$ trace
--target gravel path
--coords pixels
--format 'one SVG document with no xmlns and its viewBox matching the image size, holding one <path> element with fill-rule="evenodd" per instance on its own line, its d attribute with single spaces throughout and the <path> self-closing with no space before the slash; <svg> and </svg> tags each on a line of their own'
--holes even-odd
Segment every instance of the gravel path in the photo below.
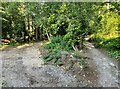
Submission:
<svg viewBox="0 0 120 89">
<path fill-rule="evenodd" d="M 42 56 L 39 49 L 41 44 L 40 42 L 38 43 L 30 44 L 26 44 L 25 47 L 20 46 L 16 48 L 14 48 L 7 50 L 2 51 L 2 53 L 0 50 L 0 54 L 2 54 L 2 61 L 0 59 L 0 63 L 2 63 L 2 74 L 2 78 L 1 77 L 0 80 L 2 79 L 3 80 L 2 86 L 5 87 L 68 87 L 77 87 L 78 85 L 80 86 L 77 81 L 77 78 L 76 78 L 72 75 L 69 73 L 65 72 L 62 68 L 51 65 L 44 65 L 44 63 L 42 59 Z M 97 49 L 90 43 L 87 43 L 88 52 L 86 55 L 90 57 L 95 65 L 99 73 L 97 76 L 98 76 L 98 80 L 95 81 L 98 82 L 98 88 L 99 86 L 99 85 L 103 87 L 118 87 L 118 83 L 120 83 L 118 80 L 118 67 L 117 62 L 112 61 L 111 59 L 106 56 Z"/>
<path fill-rule="evenodd" d="M 118 84 L 119 82 L 120 84 L 120 81 L 118 81 L 118 63 L 113 60 L 102 53 L 97 49 L 95 48 L 94 47 L 91 43 L 87 43 L 87 46 L 89 51 L 89 55 L 95 64 L 99 72 L 99 74 L 98 83 L 103 87 L 119 87 Z"/>
<path fill-rule="evenodd" d="M 65 73 L 65 71 L 60 68 L 56 67 L 52 65 L 44 65 L 44 62 L 42 61 L 42 57 L 40 53 L 39 48 L 41 43 L 35 43 L 34 45 L 32 44 L 26 45 L 26 46 L 22 48 L 23 47 L 14 48 L 11 50 L 7 50 L 2 52 L 2 65 L 3 63 L 2 72 L 3 86 L 6 87 L 57 87 L 64 86 L 62 87 L 69 86 L 77 86 L 77 82 L 75 78 L 72 75 Z"/>
</svg>

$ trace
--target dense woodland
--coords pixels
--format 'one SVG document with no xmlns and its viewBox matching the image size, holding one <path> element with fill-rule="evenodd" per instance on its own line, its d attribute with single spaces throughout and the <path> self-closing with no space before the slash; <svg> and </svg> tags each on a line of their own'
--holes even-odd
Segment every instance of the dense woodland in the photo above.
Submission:
<svg viewBox="0 0 120 89">
<path fill-rule="evenodd" d="M 59 45 L 63 45 L 63 49 L 66 45 L 68 48 L 67 50 L 73 49 L 74 50 L 78 50 L 83 48 L 84 47 L 84 43 L 86 38 L 89 38 L 89 41 L 93 42 L 96 46 L 97 47 L 102 47 L 108 49 L 110 54 L 117 59 L 120 59 L 120 50 L 119 52 L 120 46 L 120 20 L 119 22 L 120 16 L 120 10 L 119 12 L 120 6 L 120 2 L 101 2 L 97 3 L 83 2 L 59 2 L 55 3 L 51 2 L 43 2 L 45 3 L 39 2 L 10 2 L 2 2 L 2 6 L 0 7 L 0 11 L 2 14 L 2 40 L 4 44 L 6 40 L 10 45 L 12 43 L 29 42 L 32 40 L 38 40 L 40 41 L 45 40 L 49 40 L 51 43 L 54 42 L 53 40 L 55 40 L 55 44 L 51 44 L 49 48 L 55 45 L 59 46 Z"/>
</svg>

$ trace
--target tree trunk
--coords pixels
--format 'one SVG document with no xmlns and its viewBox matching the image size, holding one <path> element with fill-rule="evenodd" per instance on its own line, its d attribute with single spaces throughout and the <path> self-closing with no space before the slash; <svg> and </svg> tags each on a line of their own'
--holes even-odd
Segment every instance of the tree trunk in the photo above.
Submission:
<svg viewBox="0 0 120 89">
<path fill-rule="evenodd" d="M 31 39 L 34 33 L 33 32 L 33 28 L 32 24 L 33 26 L 32 16 L 30 14 L 28 17 L 28 26 L 29 38 L 30 38 L 29 41 Z"/>
<path fill-rule="evenodd" d="M 36 25 L 35 32 L 36 30 L 35 35 L 37 41 L 38 39 L 38 27 Z"/>
<path fill-rule="evenodd" d="M 50 42 L 51 42 L 50 37 L 46 29 L 46 34 L 49 41 Z"/>
<path fill-rule="evenodd" d="M 28 37 L 29 39 L 28 35 L 29 37 L 29 31 L 28 27 L 29 29 L 28 23 L 28 19 L 26 15 L 25 18 L 25 24 L 24 37 L 24 41 L 28 41 Z"/>
<path fill-rule="evenodd" d="M 10 16 L 9 21 L 9 29 L 10 33 L 9 37 L 10 35 L 10 41 L 12 37 L 13 39 L 13 33 L 14 35 L 12 28 L 12 16 Z"/>
<path fill-rule="evenodd" d="M 31 39 L 29 39 L 31 35 L 30 30 L 30 16 L 28 16 L 28 35 L 27 40 L 29 41 Z"/>
<path fill-rule="evenodd" d="M 40 27 L 39 32 L 39 39 L 42 40 L 42 32 Z"/>
</svg>

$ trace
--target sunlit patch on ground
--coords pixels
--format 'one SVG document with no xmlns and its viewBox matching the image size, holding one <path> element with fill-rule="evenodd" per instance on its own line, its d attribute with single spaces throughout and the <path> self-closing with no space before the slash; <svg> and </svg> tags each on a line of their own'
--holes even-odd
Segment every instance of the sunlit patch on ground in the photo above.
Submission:
<svg viewBox="0 0 120 89">
<path fill-rule="evenodd" d="M 19 49 L 24 47 L 31 46 L 34 44 L 33 43 L 29 44 L 26 44 L 15 47 Z"/>
<path fill-rule="evenodd" d="M 0 45 L 0 50 L 2 50 L 6 48 L 7 47 L 9 46 L 7 45 Z"/>
</svg>

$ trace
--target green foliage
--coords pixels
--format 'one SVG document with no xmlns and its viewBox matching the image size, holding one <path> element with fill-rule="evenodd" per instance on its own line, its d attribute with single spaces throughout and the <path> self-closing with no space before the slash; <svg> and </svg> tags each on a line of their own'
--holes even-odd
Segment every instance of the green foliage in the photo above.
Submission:
<svg viewBox="0 0 120 89">
<path fill-rule="evenodd" d="M 57 63 L 59 58 L 62 57 L 59 55 L 61 55 L 58 49 L 53 49 L 49 50 L 49 53 L 45 56 L 43 58 L 45 62 L 47 62 L 51 61 L 55 63 Z M 60 63 L 59 62 L 59 64 L 60 64 Z"/>
<path fill-rule="evenodd" d="M 120 43 L 119 45 L 120 39 L 120 37 L 107 39 L 103 38 L 100 38 L 99 37 L 91 39 L 94 43 L 96 47 L 101 47 L 106 49 L 110 55 L 111 56 L 117 59 L 118 60 L 120 60 L 120 53 L 119 48 L 120 50 Z"/>
<path fill-rule="evenodd" d="M 79 53 L 74 53 L 73 56 L 75 58 L 81 59 L 82 58 Z"/>
<path fill-rule="evenodd" d="M 65 42 L 62 36 L 57 36 L 52 38 L 51 39 L 51 43 L 44 45 L 45 48 L 49 49 L 53 49 L 60 50 L 60 49 L 68 51 L 73 50 L 71 45 L 67 44 L 66 40 Z"/>
<path fill-rule="evenodd" d="M 68 54 L 65 53 L 63 54 L 60 53 L 65 50 L 68 51 L 73 51 L 72 47 L 70 46 L 72 45 L 68 45 L 68 43 L 64 41 L 63 37 L 61 36 L 57 36 L 52 38 L 51 39 L 51 43 L 44 45 L 45 48 L 48 49 L 48 54 L 43 57 L 43 58 L 46 63 L 51 62 L 55 64 L 55 65 L 59 65 L 60 66 L 66 64 L 69 69 L 72 68 L 75 62 L 71 60 L 68 60 L 68 58 L 66 63 L 60 60 L 60 59 L 64 57 L 65 58 L 67 58 Z M 84 68 L 86 64 L 85 59 L 87 58 L 81 57 L 79 53 L 75 53 L 73 54 L 72 54 L 74 58 L 77 58 L 80 66 L 82 68 Z"/>
<path fill-rule="evenodd" d="M 44 57 L 42 58 L 46 61 L 44 62 L 48 62 L 51 61 L 58 65 L 63 65 L 64 63 L 59 61 L 59 60 L 61 57 L 61 53 L 59 53 L 63 50 L 69 51 L 73 50 L 71 46 L 70 45 L 66 45 L 68 44 L 64 41 L 62 36 L 58 36 L 51 38 L 51 43 L 44 45 L 44 49 L 45 48 L 49 50 L 48 55 L 47 55 Z"/>
<path fill-rule="evenodd" d="M 101 45 L 103 45 L 101 46 L 105 48 L 109 51 L 108 52 L 110 55 L 111 56 L 117 59 L 118 60 L 120 60 L 120 49 L 119 51 L 120 47 L 120 43 L 119 45 L 120 39 L 120 37 L 116 38 L 115 38 L 104 41 Z"/>
<path fill-rule="evenodd" d="M 21 38 L 25 41 L 33 39 L 39 39 L 41 40 L 46 39 L 50 39 L 51 37 L 51 43 L 44 46 L 46 47 L 44 48 L 61 50 L 61 49 L 69 51 L 76 47 L 81 46 L 83 45 L 85 36 L 88 35 L 94 35 L 93 41 L 96 42 L 97 47 L 103 47 L 108 49 L 111 48 L 114 50 L 120 49 L 119 44 L 119 34 L 119 30 L 120 20 L 119 22 L 120 17 L 120 13 L 119 9 L 120 3 L 112 3 L 114 2 L 109 3 L 109 5 L 103 2 L 99 3 L 78 3 L 74 2 L 72 3 L 62 2 L 58 3 L 44 2 L 42 3 L 34 2 L 10 2 L 12 3 L 6 2 L 2 2 L 2 6 L 0 7 L 0 11 L 2 14 L 2 25 L 2 38 L 11 40 L 16 42 L 16 38 Z M 117 38 L 118 39 L 113 39 L 113 38 Z M 117 55 L 118 53 L 114 54 Z"/>
<path fill-rule="evenodd" d="M 110 3 L 109 6 L 105 4 L 102 5 L 99 9 L 98 21 L 97 22 L 95 27 L 96 31 L 94 32 L 93 33 L 94 36 L 93 37 L 91 40 L 93 41 L 96 46 L 97 47 L 101 47 L 107 49 L 108 52 L 111 56 L 117 58 L 115 59 L 119 59 L 119 55 L 120 53 L 119 51 L 120 47 L 120 43 L 119 24 L 120 24 L 119 19 L 120 18 L 118 8 L 119 6 L 117 5 L 120 5 L 120 3 Z"/>
<path fill-rule="evenodd" d="M 44 38 L 45 40 L 46 36 L 48 39 L 55 36 L 59 35 L 64 36 L 63 38 L 65 41 L 60 44 L 64 45 L 66 44 L 74 46 L 78 44 L 75 44 L 78 42 L 82 44 L 81 39 L 79 39 L 83 36 L 79 36 L 86 32 L 89 26 L 88 25 L 89 20 L 92 19 L 94 12 L 95 7 L 93 8 L 92 6 L 96 4 L 86 3 L 64 3 L 66 2 L 60 3 L 53 3 L 49 2 L 45 3 L 27 3 L 21 2 L 23 3 L 2 3 L 3 12 L 4 12 L 2 17 L 7 20 L 6 21 L 4 20 L 3 22 L 3 28 L 2 26 L 3 32 L 3 38 L 6 38 L 12 40 L 19 37 L 20 38 L 25 38 L 25 36 L 28 36 L 37 39 Z M 67 48 L 67 50 L 69 50 L 72 48 L 69 49 L 69 45 Z M 91 9 L 88 8 L 92 7 L 91 8 Z M 83 10 L 84 8 L 84 12 Z M 59 45 L 58 43 L 57 45 Z M 57 38 L 56 39 L 57 41 Z M 25 39 L 24 40 L 25 42 Z"/>
<path fill-rule="evenodd" d="M 103 41 L 101 45 L 104 47 L 108 48 L 109 50 L 109 48 L 117 50 L 118 49 L 119 51 L 120 47 L 120 43 L 119 43 L 120 41 L 120 37 L 116 38 L 114 38 L 107 40 Z"/>
<path fill-rule="evenodd" d="M 55 46 L 55 44 L 49 43 L 50 44 L 46 44 L 45 43 L 44 48 L 49 49 L 53 49 Z"/>
<path fill-rule="evenodd" d="M 109 50 L 109 52 L 110 56 L 116 58 L 118 60 L 120 60 L 120 51 L 118 50 Z"/>
</svg>

